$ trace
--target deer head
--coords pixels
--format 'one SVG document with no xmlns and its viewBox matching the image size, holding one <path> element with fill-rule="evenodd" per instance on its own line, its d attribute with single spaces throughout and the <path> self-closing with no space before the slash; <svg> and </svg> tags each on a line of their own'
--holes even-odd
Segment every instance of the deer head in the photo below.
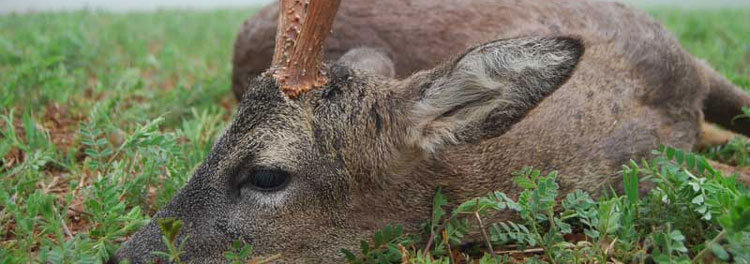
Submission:
<svg viewBox="0 0 750 264">
<path fill-rule="evenodd" d="M 442 173 L 441 168 L 429 166 L 431 157 L 457 144 L 471 144 L 502 133 L 568 79 L 583 52 L 583 47 L 577 39 L 562 37 L 539 37 L 499 40 L 477 46 L 431 70 L 420 72 L 400 81 L 381 75 L 377 69 L 388 69 L 388 61 L 374 50 L 347 57 L 347 62 L 324 65 L 322 61 L 322 45 L 334 18 L 339 1 L 315 0 L 305 1 L 281 0 L 281 12 L 274 59 L 269 71 L 252 81 L 240 104 L 234 120 L 217 142 L 208 157 L 177 196 L 118 252 L 117 257 L 139 263 L 155 258 L 150 252 L 165 250 L 155 219 L 170 217 L 181 219 L 185 223 L 179 239 L 185 241 L 183 260 L 199 263 L 221 263 L 225 261 L 223 253 L 233 241 L 240 239 L 253 245 L 258 254 L 281 253 L 288 262 L 332 262 L 341 259 L 340 248 L 355 248 L 360 240 L 386 223 L 401 223 L 412 230 L 428 218 L 436 183 L 434 177 Z"/>
</svg>

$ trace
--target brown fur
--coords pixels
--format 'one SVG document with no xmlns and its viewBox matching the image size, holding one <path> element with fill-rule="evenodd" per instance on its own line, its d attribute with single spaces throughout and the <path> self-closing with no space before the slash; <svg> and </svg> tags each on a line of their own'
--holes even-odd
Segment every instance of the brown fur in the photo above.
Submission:
<svg viewBox="0 0 750 264">
<path fill-rule="evenodd" d="M 393 60 L 397 79 L 409 76 L 414 72 L 432 67 L 448 55 L 456 54 L 474 44 L 494 39 L 536 35 L 574 35 L 583 37 L 588 50 L 576 77 L 567 85 L 577 89 L 561 89 L 506 135 L 498 139 L 489 154 L 498 158 L 485 159 L 487 168 L 480 168 L 467 157 L 450 157 L 457 163 L 471 165 L 463 174 L 485 171 L 513 171 L 525 165 L 536 165 L 537 161 L 544 163 L 543 168 L 556 168 L 568 173 L 578 172 L 582 185 L 576 181 L 563 185 L 579 187 L 610 184 L 600 178 L 609 178 L 624 161 L 647 154 L 658 143 L 691 149 L 700 137 L 699 122 L 702 118 L 701 107 L 719 124 L 748 133 L 746 122 L 731 124 L 727 119 L 739 114 L 736 106 L 750 104 L 750 97 L 733 86 L 703 63 L 692 58 L 663 26 L 643 12 L 628 8 L 624 4 L 581 1 L 419 1 L 385 0 L 376 5 L 357 1 L 343 1 L 331 36 L 327 42 L 326 56 L 330 59 L 337 59 L 348 50 L 364 46 L 381 51 Z M 240 97 L 247 82 L 266 68 L 272 55 L 273 36 L 276 6 L 271 4 L 246 22 L 235 43 L 233 86 L 236 97 Z M 501 149 L 513 157 L 496 154 Z M 710 91 L 714 98 L 706 99 Z"/>
<path fill-rule="evenodd" d="M 714 146 L 726 144 L 732 139 L 736 137 L 742 137 L 744 136 L 723 129 L 713 124 L 703 122 L 701 126 L 701 138 L 700 143 L 695 147 L 698 149 L 706 149 Z"/>
<path fill-rule="evenodd" d="M 511 184 L 511 174 L 524 166 L 558 172 L 563 193 L 577 188 L 593 192 L 619 183 L 619 167 L 629 159 L 645 157 L 660 144 L 690 149 L 697 144 L 707 98 L 738 93 L 736 89 L 685 52 L 671 34 L 646 14 L 615 3 L 580 1 L 512 0 L 380 1 L 344 0 L 326 51 L 329 59 L 335 59 L 352 49 L 363 47 L 373 50 L 331 69 L 331 83 L 292 100 L 280 93 L 274 81 L 263 76 L 250 80 L 270 63 L 275 23 L 275 8 L 266 8 L 244 26 L 235 48 L 234 92 L 244 94 L 235 120 L 184 189 L 155 218 L 173 216 L 187 221 L 183 237 L 188 236 L 185 259 L 202 263 L 222 263 L 222 251 L 235 238 L 251 243 L 259 254 L 283 253 L 287 262 L 328 263 L 340 261 L 339 247 L 356 248 L 360 239 L 387 223 L 400 223 L 413 232 L 429 217 L 434 191 L 440 185 L 454 203 L 500 189 L 514 197 L 519 191 Z M 156 224 L 151 223 L 123 246 L 117 256 L 139 263 L 147 260 L 149 251 L 164 250 Z M 280 168 L 293 176 L 288 186 L 277 192 L 256 192 L 242 180 L 259 168 Z M 746 102 L 741 95 L 722 112 L 706 115 L 710 119 L 725 119 Z M 372 73 L 390 72 L 376 63 L 383 54 L 392 60 L 397 80 Z M 454 54 L 464 54 L 441 64 L 437 63 Z M 548 38 L 517 38 L 525 36 L 544 36 Z M 476 44 L 496 40 L 461 52 Z"/>
</svg>

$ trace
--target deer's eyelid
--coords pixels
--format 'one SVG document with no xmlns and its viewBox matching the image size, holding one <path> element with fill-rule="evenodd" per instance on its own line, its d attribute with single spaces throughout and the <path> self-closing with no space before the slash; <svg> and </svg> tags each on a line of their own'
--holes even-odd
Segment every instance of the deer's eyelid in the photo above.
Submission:
<svg viewBox="0 0 750 264">
<path fill-rule="evenodd" d="M 287 186 L 291 180 L 291 174 L 284 170 L 276 168 L 271 168 L 262 167 L 249 170 L 242 177 L 242 181 L 240 181 L 240 187 L 247 187 L 260 192 L 275 192 L 281 190 Z"/>
</svg>

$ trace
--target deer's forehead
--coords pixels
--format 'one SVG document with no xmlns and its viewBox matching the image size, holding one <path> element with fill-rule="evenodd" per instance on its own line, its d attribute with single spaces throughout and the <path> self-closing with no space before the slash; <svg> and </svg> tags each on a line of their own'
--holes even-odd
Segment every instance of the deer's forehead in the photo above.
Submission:
<svg viewBox="0 0 750 264">
<path fill-rule="evenodd" d="M 323 153 L 328 153 L 338 150 L 354 137 L 360 137 L 369 128 L 374 131 L 381 130 L 389 103 L 383 94 L 379 89 L 392 83 L 384 79 L 353 71 L 343 66 L 334 65 L 331 69 L 331 80 L 325 87 L 320 87 L 293 99 L 289 99 L 279 91 L 275 82 L 262 77 L 257 79 L 242 101 L 238 115 L 230 132 L 240 135 L 242 145 L 255 142 L 258 146 L 254 152 L 262 153 L 270 159 L 276 155 L 289 155 L 293 153 L 317 151 Z"/>
<path fill-rule="evenodd" d="M 270 167 L 291 169 L 299 167 L 301 160 L 305 158 L 305 153 L 307 153 L 311 142 L 304 134 L 296 133 L 286 130 L 270 131 L 267 134 L 264 130 L 249 137 L 249 140 L 256 140 L 260 141 L 253 153 L 254 157 L 253 163 L 257 166 L 262 167 Z"/>
</svg>

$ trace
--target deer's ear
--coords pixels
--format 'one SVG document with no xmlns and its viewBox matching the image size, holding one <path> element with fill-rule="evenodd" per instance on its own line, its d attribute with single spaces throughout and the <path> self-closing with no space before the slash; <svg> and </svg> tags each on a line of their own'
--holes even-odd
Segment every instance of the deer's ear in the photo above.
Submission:
<svg viewBox="0 0 750 264">
<path fill-rule="evenodd" d="M 373 48 L 362 47 L 348 50 L 338 61 L 339 63 L 374 74 L 392 78 L 395 74 L 394 65 L 391 59 L 384 53 Z"/>
<path fill-rule="evenodd" d="M 410 96 L 409 118 L 411 123 L 408 142 L 428 151 L 433 151 L 442 145 L 469 142 L 502 134 L 538 104 L 545 97 L 557 89 L 570 77 L 585 49 L 578 39 L 564 37 L 548 38 L 533 37 L 502 40 L 484 44 L 471 49 L 453 62 L 439 66 L 431 71 L 413 76 L 407 81 L 412 88 L 419 91 Z"/>
</svg>

